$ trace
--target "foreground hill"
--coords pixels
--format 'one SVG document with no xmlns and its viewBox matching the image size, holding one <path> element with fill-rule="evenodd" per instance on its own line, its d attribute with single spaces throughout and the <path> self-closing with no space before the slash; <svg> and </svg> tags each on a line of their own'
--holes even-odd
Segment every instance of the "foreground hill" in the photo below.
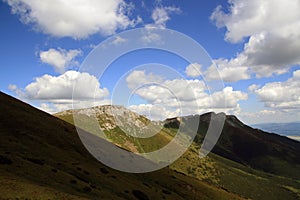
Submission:
<svg viewBox="0 0 300 200">
<path fill-rule="evenodd" d="M 93 158 L 87 151 L 82 144 L 77 134 L 73 125 L 49 115 L 7 95 L 0 93 L 0 191 L 0 199 L 138 199 L 142 200 L 151 199 L 242 199 L 241 197 L 182 173 L 166 168 L 156 172 L 144 174 L 131 174 L 119 172 L 111 169 L 103 165 Z"/>
<path fill-rule="evenodd" d="M 298 143 L 287 138 L 253 129 L 239 121 L 235 116 L 226 116 L 224 127 L 220 138 L 213 151 L 204 159 L 199 159 L 199 150 L 206 133 L 209 122 L 219 117 L 214 113 L 207 113 L 200 116 L 190 116 L 178 118 L 168 119 L 163 122 L 152 122 L 152 124 L 163 127 L 156 136 L 147 139 L 143 138 L 135 138 L 127 135 L 123 130 L 124 126 L 133 128 L 133 132 L 137 130 L 143 131 L 145 126 L 149 126 L 150 120 L 121 106 L 99 106 L 91 108 L 65 111 L 54 115 L 73 124 L 73 113 L 82 121 L 82 128 L 96 135 L 98 131 L 90 127 L 89 121 L 91 121 L 91 113 L 93 113 L 109 140 L 117 145 L 134 152 L 142 152 L 155 150 L 163 146 L 171 140 L 176 133 L 180 125 L 185 126 L 188 132 L 189 121 L 195 118 L 200 118 L 198 133 L 193 144 L 184 155 L 173 164 L 169 168 L 193 178 L 203 181 L 218 188 L 222 188 L 232 193 L 235 193 L 247 198 L 256 199 L 296 199 L 300 198 L 300 189 L 298 156 L 300 151 Z M 124 121 L 117 125 L 116 118 Z M 286 155 L 282 152 L 289 153 Z M 119 124 L 123 128 L 118 127 Z"/>
</svg>

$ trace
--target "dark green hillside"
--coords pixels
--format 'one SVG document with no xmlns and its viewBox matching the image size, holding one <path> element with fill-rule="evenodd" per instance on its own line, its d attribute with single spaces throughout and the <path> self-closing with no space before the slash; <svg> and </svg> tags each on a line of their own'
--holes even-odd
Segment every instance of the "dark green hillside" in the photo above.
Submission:
<svg viewBox="0 0 300 200">
<path fill-rule="evenodd" d="M 63 121 L 30 106 L 0 92 L 0 178 L 0 199 L 141 199 L 241 199 L 241 197 L 230 193 L 220 188 L 209 185 L 204 182 L 186 175 L 179 173 L 167 168 L 156 172 L 144 174 L 131 174 L 119 172 L 111 169 L 103 165 L 93 158 L 84 148 L 73 126 Z"/>
<path fill-rule="evenodd" d="M 291 177 L 300 180 L 300 175 L 299 171 L 300 167 L 300 142 L 275 134 L 269 133 L 256 129 L 254 129 L 244 124 L 234 116 L 228 115 L 226 118 L 222 134 L 212 152 L 228 159 L 263 171 L 282 176 Z M 217 114 L 213 113 L 207 113 L 200 116 L 200 120 L 198 134 L 195 141 L 200 144 L 206 134 L 210 120 L 213 120 Z M 179 122 L 173 119 L 166 120 L 166 126 L 178 126 Z M 185 120 L 184 116 L 181 120 Z"/>
</svg>

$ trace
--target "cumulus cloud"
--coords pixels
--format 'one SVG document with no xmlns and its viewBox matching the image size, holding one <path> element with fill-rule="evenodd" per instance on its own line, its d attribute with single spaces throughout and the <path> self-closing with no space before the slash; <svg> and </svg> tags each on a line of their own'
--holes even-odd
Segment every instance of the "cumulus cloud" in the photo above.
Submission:
<svg viewBox="0 0 300 200">
<path fill-rule="evenodd" d="M 130 12 L 133 8 L 133 4 L 128 4 L 122 0 L 112 0 L 108 1 L 104 0 L 86 0 L 68 1 L 58 0 L 54 1 L 48 0 L 39 1 L 33 0 L 3 0 L 11 6 L 12 13 L 19 15 L 22 22 L 26 24 L 32 24 L 34 28 L 45 33 L 58 37 L 71 37 L 77 39 L 87 38 L 90 35 L 97 33 L 104 35 L 109 35 L 115 33 L 116 30 L 120 29 L 124 29 L 128 27 L 133 26 L 138 22 L 140 22 L 140 18 L 134 20 L 129 18 Z"/>
<path fill-rule="evenodd" d="M 82 52 L 81 50 L 73 49 L 68 51 L 64 49 L 58 48 L 60 49 L 54 49 L 52 48 L 46 51 L 41 51 L 39 54 L 39 56 L 42 62 L 50 65 L 54 67 L 55 71 L 61 73 L 65 72 L 66 69 L 72 65 L 77 66 L 78 64 L 74 59 L 78 56 L 82 54 Z"/>
<path fill-rule="evenodd" d="M 141 104 L 137 105 L 132 105 L 128 108 L 140 114 L 145 116 L 150 119 L 155 120 L 161 120 L 163 119 L 175 117 L 180 115 L 180 109 L 173 110 L 173 111 L 166 109 L 167 108 L 160 105 L 146 104 Z"/>
<path fill-rule="evenodd" d="M 225 87 L 222 91 L 216 92 L 211 94 L 212 102 L 211 108 L 234 108 L 238 107 L 238 101 L 243 100 L 247 100 L 248 96 L 246 93 L 239 91 L 234 91 L 232 87 Z"/>
<path fill-rule="evenodd" d="M 201 76 L 202 72 L 201 71 L 202 65 L 197 63 L 194 63 L 190 64 L 186 67 L 185 72 L 188 77 L 196 78 L 197 77 Z"/>
<path fill-rule="evenodd" d="M 134 70 L 126 77 L 126 81 L 129 88 L 131 89 L 135 89 L 144 85 L 156 83 L 160 84 L 163 80 L 163 78 L 157 75 L 151 74 L 153 73 L 148 74 L 147 75 L 145 71 L 135 70 Z"/>
<path fill-rule="evenodd" d="M 273 82 L 265 84 L 263 87 L 254 90 L 254 92 L 262 102 L 264 102 L 265 106 L 268 107 L 276 109 L 300 109 L 300 70 L 298 70 L 293 72 L 293 76 L 291 78 L 284 82 Z"/>
<path fill-rule="evenodd" d="M 290 66 L 296 65 L 300 65 L 300 54 L 298 53 L 300 50 L 300 4 L 298 0 L 292 0 L 288 1 L 280 0 L 267 0 L 263 1 L 257 0 L 250 1 L 244 0 L 229 0 L 230 7 L 228 12 L 223 11 L 222 7 L 218 6 L 212 14 L 211 19 L 215 22 L 218 27 L 225 27 L 227 30 L 225 37 L 226 40 L 235 43 L 243 41 L 243 39 L 249 39 L 244 46 L 243 51 L 238 54 L 234 59 L 239 60 L 239 65 L 248 67 L 259 77 L 265 77 L 270 76 L 273 74 L 281 74 L 287 72 Z M 229 60 L 227 68 L 231 68 Z"/>
<path fill-rule="evenodd" d="M 205 78 L 208 80 L 219 80 L 221 76 L 223 81 L 228 82 L 236 82 L 236 81 L 249 79 L 251 77 L 249 72 L 248 67 L 242 65 L 241 58 L 237 58 L 235 59 L 230 59 L 232 60 L 224 59 L 220 59 L 214 60 L 214 64 L 210 66 L 204 74 L 205 74 Z M 217 66 L 217 73 L 216 70 L 216 64 Z"/>
<path fill-rule="evenodd" d="M 196 80 L 174 79 L 172 80 L 166 80 L 157 85 L 147 85 L 135 91 L 136 95 L 137 94 L 144 99 L 153 104 L 160 104 L 174 107 L 178 107 L 180 102 L 185 102 L 193 101 L 197 96 L 202 94 L 205 87 L 204 83 L 202 81 Z"/>
<path fill-rule="evenodd" d="M 288 1 L 280 0 L 267 0 L 263 1 L 257 0 L 250 1 L 244 0 L 232 0 L 228 1 L 230 5 L 228 14 L 223 11 L 221 6 L 218 6 L 212 14 L 211 19 L 215 21 L 218 27 L 227 27 L 226 39 L 232 42 L 239 42 L 245 37 L 261 33 L 265 31 L 272 32 L 275 34 L 285 36 L 283 35 L 289 36 L 296 32 L 299 33 L 299 19 L 300 15 L 299 10 L 300 5 L 298 0 L 292 0 Z"/>
<path fill-rule="evenodd" d="M 40 109 L 47 112 L 52 113 L 59 112 L 64 110 L 80 108 L 84 108 L 96 106 L 106 104 L 111 104 L 111 100 L 107 99 L 109 95 L 109 92 L 107 88 L 101 88 L 99 82 L 96 77 L 87 73 L 83 72 L 83 73 L 75 71 L 68 71 L 63 74 L 58 76 L 52 76 L 47 74 L 37 78 L 23 89 L 19 89 L 16 85 L 10 85 L 9 89 L 15 92 L 17 96 L 27 102 L 33 102 Z M 73 87 L 76 86 L 76 90 L 77 91 L 73 92 Z"/>
<path fill-rule="evenodd" d="M 127 77 L 133 77 L 132 73 L 139 77 L 137 74 L 142 74 L 140 79 L 129 79 L 133 81 L 133 83 L 127 80 L 128 87 L 132 89 L 132 84 L 142 86 L 135 90 L 134 93 L 149 103 L 140 106 L 136 105 L 132 106 L 137 112 L 144 114 L 150 110 L 155 117 L 161 119 L 175 115 L 180 111 L 181 115 L 197 114 L 211 110 L 224 111 L 228 112 L 239 109 L 239 104 L 237 103 L 241 100 L 245 100 L 249 97 L 247 94 L 240 91 L 234 91 L 232 87 L 227 87 L 220 91 L 214 92 L 210 94 L 204 82 L 197 79 L 191 80 L 179 79 L 181 78 L 169 80 L 161 79 L 158 84 L 144 84 L 144 80 L 148 81 L 147 77 L 153 77 L 153 74 L 147 74 L 143 71 L 134 71 Z M 161 112 L 157 112 L 159 107 L 162 107 Z"/>
<path fill-rule="evenodd" d="M 56 102 L 59 101 L 70 102 L 73 98 L 73 88 L 75 84 L 77 89 L 81 94 L 76 94 L 77 100 L 84 99 L 82 100 L 102 99 L 106 97 L 110 94 L 106 88 L 100 88 L 100 84 L 96 77 L 87 73 L 82 73 L 74 71 L 68 71 L 63 74 L 59 76 L 52 76 L 47 74 L 40 77 L 36 78 L 34 82 L 31 83 L 25 87 L 24 94 L 28 99 L 35 100 L 44 100 Z"/>
<path fill-rule="evenodd" d="M 253 92 L 259 88 L 261 86 L 254 84 L 253 84 L 248 87 L 248 91 Z"/>
</svg>

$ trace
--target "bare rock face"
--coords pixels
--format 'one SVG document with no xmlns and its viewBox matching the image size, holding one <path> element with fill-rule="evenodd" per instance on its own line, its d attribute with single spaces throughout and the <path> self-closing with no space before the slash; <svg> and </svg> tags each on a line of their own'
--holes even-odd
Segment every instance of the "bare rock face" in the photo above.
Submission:
<svg viewBox="0 0 300 200">
<path fill-rule="evenodd" d="M 126 133 L 128 133 L 133 136 L 138 135 L 140 136 L 144 134 L 146 138 L 146 136 L 152 135 L 162 128 L 161 123 L 151 121 L 145 117 L 134 112 L 122 106 L 112 105 L 106 105 L 102 106 L 98 106 L 90 108 L 81 109 L 64 111 L 54 115 L 58 117 L 60 116 L 75 115 L 87 118 L 92 118 L 96 119 L 99 123 L 101 129 L 108 131 L 112 130 L 118 127 L 119 128 Z"/>
</svg>

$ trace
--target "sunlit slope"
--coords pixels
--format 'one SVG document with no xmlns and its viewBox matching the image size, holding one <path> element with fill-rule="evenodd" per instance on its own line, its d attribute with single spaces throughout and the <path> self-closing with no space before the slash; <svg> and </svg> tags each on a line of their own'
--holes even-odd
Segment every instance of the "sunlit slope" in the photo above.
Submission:
<svg viewBox="0 0 300 200">
<path fill-rule="evenodd" d="M 145 117 L 125 108 L 121 106 L 106 105 L 104 106 L 97 106 L 92 108 L 69 110 L 58 113 L 53 116 L 55 116 L 66 121 L 79 127 L 95 135 L 102 137 L 100 133 L 101 131 L 105 135 L 106 139 L 125 149 L 135 152 L 149 152 L 157 150 L 169 143 L 173 135 L 175 135 L 177 130 L 172 130 L 164 127 L 162 123 L 160 122 L 151 121 Z M 140 134 L 145 137 L 136 136 Z M 150 138 L 146 136 L 150 134 Z"/>
</svg>

